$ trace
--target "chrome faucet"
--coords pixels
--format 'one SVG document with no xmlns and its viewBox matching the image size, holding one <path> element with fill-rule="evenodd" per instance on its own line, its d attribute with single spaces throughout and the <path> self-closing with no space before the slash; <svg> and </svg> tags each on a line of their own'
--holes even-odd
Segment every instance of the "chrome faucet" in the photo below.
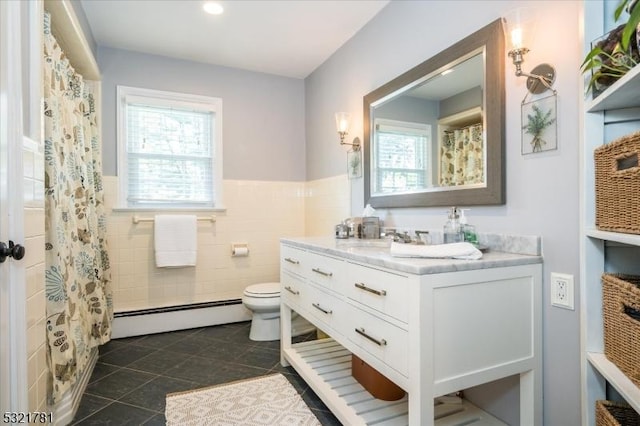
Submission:
<svg viewBox="0 0 640 426">
<path fill-rule="evenodd" d="M 387 235 L 393 236 L 393 240 L 394 242 L 407 243 L 412 243 L 413 241 L 409 235 L 407 231 L 401 234 L 395 231 L 388 234 Z"/>
<path fill-rule="evenodd" d="M 429 231 L 423 231 L 417 230 L 415 231 L 416 237 L 416 243 L 419 244 L 431 244 L 431 239 L 429 233 Z M 421 236 L 425 236 L 424 238 Z"/>
<path fill-rule="evenodd" d="M 394 231 L 388 231 L 386 234 L 387 237 L 392 237 L 394 242 L 404 243 L 405 244 L 412 244 L 414 243 L 419 245 L 426 244 L 430 244 L 428 231 L 422 231 L 418 230 L 414 231 L 415 233 L 415 238 L 412 238 L 407 231 L 401 233 Z M 422 238 L 422 235 L 426 235 L 426 238 Z"/>
</svg>

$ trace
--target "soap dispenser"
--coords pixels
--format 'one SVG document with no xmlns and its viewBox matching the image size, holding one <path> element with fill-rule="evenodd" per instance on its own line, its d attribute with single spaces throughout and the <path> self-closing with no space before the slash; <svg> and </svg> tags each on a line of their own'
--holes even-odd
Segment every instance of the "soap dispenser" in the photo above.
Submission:
<svg viewBox="0 0 640 426">
<path fill-rule="evenodd" d="M 465 211 L 470 209 L 460 209 L 461 212 L 460 217 L 460 226 L 461 232 L 463 236 L 463 241 L 471 243 L 477 246 L 478 242 L 478 239 L 476 231 L 475 226 L 467 223 L 467 219 L 465 215 Z"/>
<path fill-rule="evenodd" d="M 448 218 L 443 230 L 444 244 L 451 243 L 459 242 L 463 241 L 463 236 L 461 232 L 460 223 L 459 209 L 456 207 L 450 207 L 448 214 Z"/>
</svg>

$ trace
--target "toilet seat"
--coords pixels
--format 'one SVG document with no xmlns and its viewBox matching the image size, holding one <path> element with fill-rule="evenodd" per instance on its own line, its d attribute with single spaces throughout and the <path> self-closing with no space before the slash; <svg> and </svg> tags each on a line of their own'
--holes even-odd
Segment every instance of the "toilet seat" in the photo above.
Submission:
<svg viewBox="0 0 640 426">
<path fill-rule="evenodd" d="M 280 296 L 280 282 L 271 282 L 269 283 L 263 283 L 251 285 L 247 287 L 244 291 L 244 295 L 251 297 L 258 298 L 272 298 Z"/>
</svg>

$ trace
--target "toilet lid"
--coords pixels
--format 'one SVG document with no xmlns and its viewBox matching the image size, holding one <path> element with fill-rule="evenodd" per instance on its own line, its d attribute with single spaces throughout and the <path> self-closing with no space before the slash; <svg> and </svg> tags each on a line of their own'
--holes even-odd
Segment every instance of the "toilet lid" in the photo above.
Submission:
<svg viewBox="0 0 640 426">
<path fill-rule="evenodd" d="M 249 295 L 256 297 L 275 297 L 280 295 L 280 282 L 271 282 L 269 283 L 263 283 L 251 285 L 245 289 L 244 294 Z"/>
</svg>

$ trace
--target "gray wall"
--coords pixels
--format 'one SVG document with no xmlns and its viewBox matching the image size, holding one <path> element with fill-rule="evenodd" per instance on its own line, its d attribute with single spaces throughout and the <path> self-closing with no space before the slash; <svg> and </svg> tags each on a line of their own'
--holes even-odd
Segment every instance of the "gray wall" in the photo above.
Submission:
<svg viewBox="0 0 640 426">
<path fill-rule="evenodd" d="M 437 141 L 437 122 L 440 114 L 438 101 L 429 101 L 415 97 L 403 96 L 376 108 L 375 115 L 376 118 L 381 118 L 409 122 L 427 124 L 431 125 L 432 135 L 432 141 Z"/>
<path fill-rule="evenodd" d="M 469 109 L 483 105 L 482 97 L 483 93 L 482 88 L 476 87 L 442 100 L 440 104 L 440 118 L 446 117 Z"/>
<path fill-rule="evenodd" d="M 581 1 L 440 1 L 428 1 L 393 1 L 320 67 L 305 80 L 306 94 L 307 179 L 311 180 L 345 174 L 345 151 L 339 146 L 333 119 L 335 111 L 349 111 L 354 118 L 350 137 L 362 136 L 362 100 L 363 96 L 476 30 L 520 6 L 531 6 L 538 9 L 537 36 L 526 45 L 531 49 L 522 67 L 526 72 L 541 62 L 549 62 L 557 68 L 558 112 L 558 150 L 521 156 L 521 102 L 526 93 L 526 79 L 514 77 L 514 68 L 506 54 L 506 157 L 507 205 L 494 207 L 473 207 L 468 214 L 470 223 L 475 224 L 480 232 L 511 233 L 542 236 L 544 255 L 543 325 L 544 379 L 544 425 L 580 425 L 579 274 L 579 170 L 580 100 L 583 96 L 579 70 L 582 57 L 580 22 L 582 11 Z M 483 399 L 495 413 L 511 424 L 518 424 L 517 410 L 518 398 L 517 379 L 503 381 L 489 388 L 475 389 L 468 393 L 475 401 Z M 439 228 L 444 224 L 446 207 L 427 209 L 390 209 L 378 211 L 387 224 L 403 229 Z M 576 279 L 576 312 L 551 307 L 549 301 L 548 278 L 551 271 L 573 274 Z M 351 180 L 352 212 L 359 215 L 363 207 L 363 180 Z"/>
<path fill-rule="evenodd" d="M 121 85 L 217 97 L 223 99 L 223 167 L 225 179 L 283 181 L 305 181 L 304 84 L 303 80 L 241 70 L 110 48 L 98 47 L 98 63 L 102 74 L 103 163 L 104 175 L 116 175 L 116 86 Z"/>
<path fill-rule="evenodd" d="M 436 125 L 439 114 L 439 109 L 438 102 L 434 101 L 430 101 L 414 97 L 407 96 L 403 96 L 375 108 L 375 117 L 408 122 Z"/>
</svg>

